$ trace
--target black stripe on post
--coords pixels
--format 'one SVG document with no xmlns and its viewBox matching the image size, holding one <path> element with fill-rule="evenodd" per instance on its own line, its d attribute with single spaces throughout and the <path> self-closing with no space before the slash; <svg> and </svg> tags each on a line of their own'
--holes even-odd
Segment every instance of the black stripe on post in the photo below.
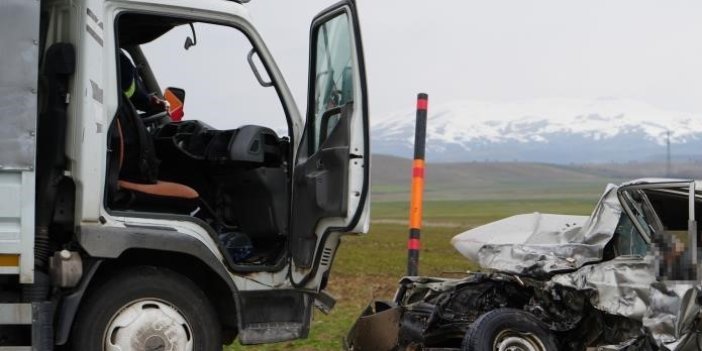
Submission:
<svg viewBox="0 0 702 351">
<path fill-rule="evenodd" d="M 426 133 L 427 115 L 427 111 L 428 95 L 424 93 L 419 93 L 417 99 L 417 103 L 416 122 L 415 131 L 414 154 L 414 159 L 418 159 L 425 160 L 425 147 Z"/>
<path fill-rule="evenodd" d="M 407 275 L 410 276 L 416 276 L 420 273 L 418 273 L 419 250 L 408 250 L 408 254 Z"/>
</svg>

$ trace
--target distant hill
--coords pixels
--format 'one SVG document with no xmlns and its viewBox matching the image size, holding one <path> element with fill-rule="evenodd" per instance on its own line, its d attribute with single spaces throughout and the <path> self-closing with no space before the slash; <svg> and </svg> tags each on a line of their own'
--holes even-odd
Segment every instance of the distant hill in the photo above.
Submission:
<svg viewBox="0 0 702 351">
<path fill-rule="evenodd" d="M 607 183 L 619 183 L 631 179 L 646 177 L 663 177 L 667 174 L 665 164 L 652 162 L 569 165 L 559 165 L 540 163 L 512 162 L 479 162 L 445 163 L 429 161 L 426 171 L 425 199 L 432 200 L 520 199 L 522 200 L 556 198 L 581 199 L 596 199 L 603 191 Z M 409 190 L 412 160 L 408 159 L 384 155 L 372 155 L 372 196 L 375 201 L 407 201 L 409 197 Z M 694 163 L 674 162 L 671 172 L 673 177 L 690 178 L 702 178 L 702 162 Z"/>
<path fill-rule="evenodd" d="M 543 162 L 552 164 L 595 163 L 665 160 L 667 139 L 669 134 L 674 158 L 684 160 L 698 158 L 702 149 L 702 114 L 661 109 L 639 101 L 624 99 L 589 99 L 552 98 L 499 102 L 467 100 L 429 106 L 429 117 L 427 129 L 427 155 L 432 160 L 454 162 L 478 161 L 523 162 Z M 399 156 L 411 155 L 414 134 L 415 112 L 408 110 L 374 121 L 371 126 L 374 152 L 384 154 Z"/>
</svg>

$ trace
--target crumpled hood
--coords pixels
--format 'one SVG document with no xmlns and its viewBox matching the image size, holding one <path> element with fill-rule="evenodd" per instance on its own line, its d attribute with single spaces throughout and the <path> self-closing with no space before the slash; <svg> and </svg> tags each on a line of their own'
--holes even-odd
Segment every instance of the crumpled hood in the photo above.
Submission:
<svg viewBox="0 0 702 351">
<path fill-rule="evenodd" d="M 451 243 L 461 254 L 475 262 L 479 262 L 479 251 L 485 245 L 545 244 L 562 243 L 565 237 L 562 233 L 572 230 L 579 230 L 588 218 L 587 216 L 560 215 L 552 214 L 533 213 L 517 215 L 483 225 L 457 235 L 452 238 Z"/>
<path fill-rule="evenodd" d="M 617 195 L 617 186 L 609 184 L 590 217 L 533 213 L 514 216 L 478 227 L 459 234 L 452 238 L 451 243 L 461 254 L 477 263 L 484 269 L 524 275 L 540 276 L 574 270 L 588 263 L 601 260 L 604 247 L 611 239 L 614 233 L 622 211 Z"/>
</svg>

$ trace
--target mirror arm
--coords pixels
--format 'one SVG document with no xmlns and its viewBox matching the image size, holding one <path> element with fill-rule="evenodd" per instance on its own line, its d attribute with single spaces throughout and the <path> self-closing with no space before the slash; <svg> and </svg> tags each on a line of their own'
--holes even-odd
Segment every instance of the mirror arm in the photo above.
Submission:
<svg viewBox="0 0 702 351">
<path fill-rule="evenodd" d="M 196 45 L 197 44 L 197 40 L 196 33 L 194 26 L 192 22 L 190 22 L 189 25 L 191 29 L 193 36 L 193 38 L 188 37 L 184 45 L 185 50 L 189 50 L 189 48 Z"/>
<path fill-rule="evenodd" d="M 255 48 L 252 48 L 248 54 L 247 56 L 247 60 L 257 80 L 261 86 L 265 87 L 269 87 L 273 86 L 273 83 L 264 81 L 257 68 L 256 65 L 253 60 L 253 56 L 256 52 Z"/>
</svg>

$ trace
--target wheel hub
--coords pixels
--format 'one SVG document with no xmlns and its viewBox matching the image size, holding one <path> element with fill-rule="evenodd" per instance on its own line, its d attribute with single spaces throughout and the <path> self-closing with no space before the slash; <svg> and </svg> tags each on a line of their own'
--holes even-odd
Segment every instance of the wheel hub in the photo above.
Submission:
<svg viewBox="0 0 702 351">
<path fill-rule="evenodd" d="M 180 312 L 171 305 L 161 301 L 153 300 L 139 300 L 126 305 L 114 316 L 108 325 L 104 338 L 104 346 L 106 351 L 193 351 L 192 329 Z"/>
<path fill-rule="evenodd" d="M 530 333 L 525 333 L 512 330 L 506 330 L 499 333 L 493 344 L 493 349 L 496 351 L 546 351 L 545 347 L 539 338 Z"/>
<path fill-rule="evenodd" d="M 166 344 L 166 342 L 161 336 L 153 335 L 149 337 L 145 340 L 144 346 L 145 344 L 145 349 L 151 351 L 160 351 L 165 350 Z"/>
</svg>

